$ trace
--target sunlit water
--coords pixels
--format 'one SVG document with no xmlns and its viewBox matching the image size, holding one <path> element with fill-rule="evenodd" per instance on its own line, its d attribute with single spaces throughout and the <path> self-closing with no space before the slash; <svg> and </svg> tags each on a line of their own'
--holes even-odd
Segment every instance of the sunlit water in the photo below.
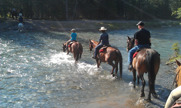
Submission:
<svg viewBox="0 0 181 108">
<path fill-rule="evenodd" d="M 100 68 L 98 69 L 94 60 L 91 58 L 92 54 L 88 48 L 88 40 L 91 39 L 98 40 L 100 33 L 98 32 L 78 32 L 78 39 L 83 45 L 84 51 L 81 59 L 76 65 L 71 54 L 68 55 L 62 51 L 62 43 L 69 39 L 70 33 L 64 32 L 52 32 L 48 33 L 42 32 L 29 32 L 19 33 L 16 31 L 1 32 L 0 37 L 0 88 L 0 107 L 3 108 L 9 107 L 10 108 L 25 108 L 29 107 L 54 108 L 98 108 L 102 107 L 107 108 L 125 108 L 134 107 L 141 103 L 145 105 L 145 107 L 151 107 L 158 108 L 163 107 L 171 89 L 174 76 L 174 74 L 168 71 L 169 67 L 164 64 L 172 54 L 171 45 L 176 42 L 180 42 L 181 38 L 181 29 L 177 27 L 175 28 L 163 28 L 151 29 L 152 39 L 152 48 L 156 49 L 161 55 L 161 66 L 156 81 L 156 91 L 161 99 L 156 99 L 152 98 L 153 102 L 149 104 L 141 101 L 143 100 L 141 98 L 139 101 L 140 85 L 133 91 L 131 82 L 132 80 L 132 73 L 127 71 L 127 59 L 126 44 L 127 36 L 133 36 L 137 29 L 114 31 L 108 32 L 110 37 L 110 44 L 117 47 L 121 52 L 123 56 L 123 76 L 122 80 L 114 78 L 110 75 L 111 68 L 108 64 L 102 63 Z M 148 88 L 146 85 L 145 89 L 146 97 L 148 93 Z M 147 80 L 147 73 L 144 78 Z"/>
</svg>

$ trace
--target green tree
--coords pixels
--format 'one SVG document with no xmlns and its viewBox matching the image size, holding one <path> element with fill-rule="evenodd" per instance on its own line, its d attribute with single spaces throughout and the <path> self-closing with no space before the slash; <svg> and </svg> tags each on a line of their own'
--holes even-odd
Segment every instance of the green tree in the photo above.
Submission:
<svg viewBox="0 0 181 108">
<path fill-rule="evenodd" d="M 178 43 L 174 43 L 172 46 L 172 48 L 171 48 L 174 52 L 174 56 L 177 57 L 178 57 L 180 49 L 179 48 L 179 44 Z"/>
</svg>

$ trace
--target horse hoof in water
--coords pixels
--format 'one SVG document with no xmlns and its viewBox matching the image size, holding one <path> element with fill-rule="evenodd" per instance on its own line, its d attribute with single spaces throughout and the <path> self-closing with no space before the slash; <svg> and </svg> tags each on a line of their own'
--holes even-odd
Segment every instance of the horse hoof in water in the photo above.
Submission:
<svg viewBox="0 0 181 108">
<path fill-rule="evenodd" d="M 151 99 L 145 99 L 146 102 L 151 102 Z"/>
<path fill-rule="evenodd" d="M 153 97 L 158 99 L 159 98 L 157 94 L 156 93 L 152 93 L 152 95 Z"/>
<path fill-rule="evenodd" d="M 115 77 L 115 74 L 112 74 L 112 77 Z"/>
<path fill-rule="evenodd" d="M 145 97 L 145 94 L 143 93 L 141 93 L 140 97 Z"/>
</svg>

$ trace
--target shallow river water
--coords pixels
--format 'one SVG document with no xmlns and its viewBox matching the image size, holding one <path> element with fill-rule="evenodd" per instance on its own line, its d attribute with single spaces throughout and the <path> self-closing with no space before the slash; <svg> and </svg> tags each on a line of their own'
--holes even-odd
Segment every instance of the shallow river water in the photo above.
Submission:
<svg viewBox="0 0 181 108">
<path fill-rule="evenodd" d="M 136 90 L 132 89 L 131 83 L 132 79 L 132 73 L 127 70 L 127 59 L 126 44 L 127 36 L 133 36 L 137 29 L 122 30 L 114 31 L 108 31 L 111 45 L 116 46 L 121 51 L 123 58 L 123 76 L 121 80 L 113 78 L 110 74 L 111 66 L 102 62 L 100 69 L 97 69 L 95 61 L 91 58 L 92 54 L 88 48 L 88 40 L 91 39 L 98 40 L 100 33 L 98 32 L 78 32 L 78 39 L 83 45 L 84 51 L 81 60 L 75 65 L 72 55 L 68 55 L 62 51 L 62 43 L 69 39 L 70 33 L 64 32 L 35 32 L 27 31 L 23 33 L 19 33 L 16 31 L 3 31 L 0 35 L 0 86 L 0 108 L 29 108 L 27 107 L 42 108 L 138 108 L 140 103 L 148 108 L 158 108 L 163 107 L 172 87 L 172 84 L 174 76 L 173 72 L 167 71 L 171 68 L 164 64 L 173 53 L 171 49 L 172 44 L 181 40 L 181 28 L 179 27 L 172 28 L 166 27 L 160 28 L 150 29 L 152 38 L 152 47 L 161 54 L 161 64 L 159 72 L 156 79 L 156 91 L 159 96 L 159 100 L 153 98 L 151 103 L 142 102 L 142 99 L 139 99 L 141 85 L 136 87 Z M 147 84 L 145 88 L 146 98 L 148 93 L 148 86 Z M 147 83 L 147 73 L 144 76 Z"/>
</svg>

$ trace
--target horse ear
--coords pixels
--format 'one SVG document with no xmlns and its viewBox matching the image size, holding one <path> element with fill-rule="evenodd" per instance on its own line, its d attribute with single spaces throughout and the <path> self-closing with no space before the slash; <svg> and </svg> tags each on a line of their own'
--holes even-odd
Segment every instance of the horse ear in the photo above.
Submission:
<svg viewBox="0 0 181 108">
<path fill-rule="evenodd" d="M 129 41 L 130 40 L 132 39 L 128 36 L 127 35 Z"/>
<path fill-rule="evenodd" d="M 181 63 L 177 60 L 176 59 L 176 64 L 179 66 L 181 66 Z"/>
</svg>

